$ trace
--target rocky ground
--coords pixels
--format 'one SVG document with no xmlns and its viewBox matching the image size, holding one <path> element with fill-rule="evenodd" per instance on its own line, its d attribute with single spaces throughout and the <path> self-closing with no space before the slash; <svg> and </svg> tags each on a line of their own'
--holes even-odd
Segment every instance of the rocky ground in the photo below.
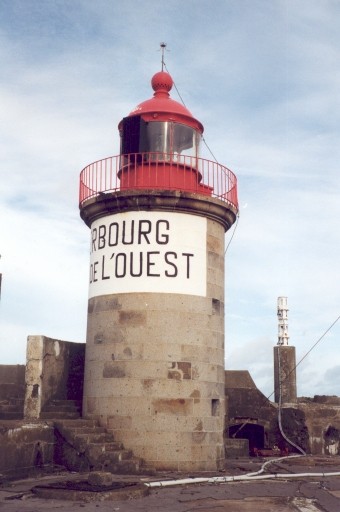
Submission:
<svg viewBox="0 0 340 512">
<path fill-rule="evenodd" d="M 107 476 L 98 474 L 96 478 L 91 479 L 93 491 L 88 491 L 86 486 L 72 490 L 73 482 L 88 483 L 88 474 L 57 472 L 52 475 L 47 475 L 42 472 L 34 478 L 3 483 L 0 489 L 0 511 L 9 512 L 69 511 L 80 510 L 87 512 L 160 512 L 197 512 L 258 512 L 340 512 L 340 456 L 333 457 L 306 457 L 276 460 L 267 465 L 260 479 L 253 477 L 241 481 L 219 482 L 200 481 L 196 483 L 189 483 L 195 478 L 206 479 L 245 475 L 258 471 L 265 460 L 260 458 L 227 460 L 225 471 L 214 474 L 206 473 L 188 475 L 169 473 L 158 474 L 154 476 L 113 476 L 113 484 Z M 188 480 L 180 485 L 165 486 L 165 482 L 180 479 Z M 164 482 L 161 487 L 145 488 L 149 482 Z M 42 498 L 33 492 L 42 487 L 45 494 Z M 51 484 L 56 484 L 57 489 L 51 488 Z M 267 480 L 269 474 L 276 476 Z M 339 473 L 333 476 L 326 473 Z"/>
</svg>

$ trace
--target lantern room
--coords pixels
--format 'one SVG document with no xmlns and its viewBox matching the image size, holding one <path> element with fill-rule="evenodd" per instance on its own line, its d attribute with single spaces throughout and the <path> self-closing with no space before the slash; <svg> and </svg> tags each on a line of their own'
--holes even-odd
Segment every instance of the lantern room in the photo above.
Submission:
<svg viewBox="0 0 340 512">
<path fill-rule="evenodd" d="M 203 177 L 198 168 L 198 159 L 200 155 L 200 146 L 203 130 L 202 124 L 194 118 L 187 108 L 170 98 L 170 91 L 173 85 L 173 80 L 167 72 L 161 71 L 153 76 L 151 82 L 154 93 L 152 98 L 141 103 L 126 117 L 121 121 L 118 127 L 121 139 L 121 152 L 122 158 L 119 176 L 121 188 L 141 187 L 176 188 L 196 191 Z M 204 193 L 211 193 L 209 187 L 200 187 Z"/>
<path fill-rule="evenodd" d="M 200 150 L 204 128 L 200 121 L 196 119 L 186 107 L 169 96 L 174 83 L 169 73 L 162 70 L 155 74 L 150 81 L 154 92 L 151 98 L 138 104 L 118 125 L 120 140 L 120 154 L 91 163 L 82 170 L 80 178 L 80 192 L 79 203 L 81 212 L 85 214 L 84 206 L 89 204 L 88 200 L 96 200 L 106 194 L 141 189 L 185 192 L 214 197 L 237 209 L 237 181 L 235 175 L 226 167 L 216 162 L 201 158 Z"/>
<path fill-rule="evenodd" d="M 200 142 L 203 131 L 203 125 L 195 119 L 186 107 L 171 99 L 169 93 L 173 84 L 172 77 L 167 73 L 162 71 L 155 74 L 152 79 L 151 84 L 154 91 L 154 97 L 140 104 L 126 117 L 122 120 L 118 127 L 121 135 L 121 154 L 127 154 L 139 152 L 158 153 L 165 159 L 177 159 L 181 156 L 199 157 Z"/>
</svg>

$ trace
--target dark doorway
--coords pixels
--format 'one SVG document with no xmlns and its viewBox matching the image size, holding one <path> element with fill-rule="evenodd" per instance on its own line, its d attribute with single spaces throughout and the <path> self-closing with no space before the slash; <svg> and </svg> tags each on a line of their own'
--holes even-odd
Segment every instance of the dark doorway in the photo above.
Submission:
<svg viewBox="0 0 340 512">
<path fill-rule="evenodd" d="M 229 438 L 245 439 L 249 439 L 249 450 L 252 454 L 255 448 L 260 449 L 264 449 L 264 427 L 260 425 L 248 423 L 242 427 L 242 424 L 236 424 L 229 427 Z"/>
</svg>

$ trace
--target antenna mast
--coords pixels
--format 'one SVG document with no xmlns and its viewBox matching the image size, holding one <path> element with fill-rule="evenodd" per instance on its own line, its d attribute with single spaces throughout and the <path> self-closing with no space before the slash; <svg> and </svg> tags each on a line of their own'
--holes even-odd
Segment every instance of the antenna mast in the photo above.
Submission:
<svg viewBox="0 0 340 512">
<path fill-rule="evenodd" d="M 277 345 L 288 346 L 289 337 L 288 332 L 288 308 L 287 297 L 278 297 L 277 305 L 278 327 L 278 341 Z"/>
<path fill-rule="evenodd" d="M 167 44 L 163 42 L 161 43 L 160 44 L 162 54 L 161 61 L 161 69 L 163 72 L 165 64 L 164 59 L 164 54 Z"/>
</svg>

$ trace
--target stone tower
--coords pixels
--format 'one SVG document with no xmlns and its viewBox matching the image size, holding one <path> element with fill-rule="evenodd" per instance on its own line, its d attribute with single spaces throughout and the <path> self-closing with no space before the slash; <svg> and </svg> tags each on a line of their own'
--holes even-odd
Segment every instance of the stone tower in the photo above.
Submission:
<svg viewBox="0 0 340 512">
<path fill-rule="evenodd" d="M 277 346 L 274 347 L 274 375 L 275 397 L 275 402 L 284 404 L 285 403 L 295 403 L 297 399 L 296 372 L 296 362 L 295 347 L 287 345 L 289 341 L 288 328 L 288 308 L 287 297 L 279 297 L 277 304 L 278 326 L 278 341 Z"/>
<path fill-rule="evenodd" d="M 224 388 L 224 235 L 234 222 L 238 213 L 236 177 L 229 169 L 217 163 L 200 158 L 199 151 L 204 127 L 185 107 L 169 97 L 173 82 L 168 72 L 160 71 L 152 77 L 153 98 L 139 104 L 118 126 L 121 139 L 121 154 L 88 165 L 80 174 L 80 215 L 91 231 L 91 248 L 83 413 L 84 417 L 98 419 L 101 425 L 113 431 L 116 439 L 157 469 L 180 470 L 216 470 L 225 462 L 223 437 L 225 409 Z"/>
</svg>

